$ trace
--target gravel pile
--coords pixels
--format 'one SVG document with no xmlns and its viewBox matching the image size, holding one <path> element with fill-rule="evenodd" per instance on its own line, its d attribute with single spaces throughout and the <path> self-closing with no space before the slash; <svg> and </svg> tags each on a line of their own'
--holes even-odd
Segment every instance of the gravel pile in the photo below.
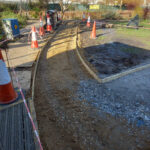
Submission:
<svg viewBox="0 0 150 150">
<path fill-rule="evenodd" d="M 112 89 L 108 88 L 104 85 L 102 85 L 93 80 L 89 80 L 91 81 L 82 81 L 81 80 L 80 85 L 77 91 L 77 95 L 80 100 L 85 100 L 89 103 L 94 107 L 99 110 L 99 113 L 103 112 L 102 111 L 110 114 L 116 117 L 122 117 L 126 118 L 129 124 L 136 124 L 136 126 L 140 127 L 144 125 L 145 126 L 150 127 L 150 109 L 148 105 L 142 104 L 142 97 L 140 101 L 135 95 L 135 100 L 133 101 L 130 100 L 131 97 L 129 96 L 128 100 L 127 97 L 124 97 L 118 93 L 114 93 L 114 92 Z"/>
</svg>

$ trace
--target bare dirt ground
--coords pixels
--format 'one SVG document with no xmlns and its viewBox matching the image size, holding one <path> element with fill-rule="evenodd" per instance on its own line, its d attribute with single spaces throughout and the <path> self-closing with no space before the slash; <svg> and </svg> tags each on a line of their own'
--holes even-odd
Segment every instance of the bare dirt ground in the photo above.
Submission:
<svg viewBox="0 0 150 150">
<path fill-rule="evenodd" d="M 103 104 L 103 101 L 109 101 L 114 94 L 112 91 L 107 89 L 105 85 L 100 85 L 88 75 L 80 63 L 76 55 L 75 48 L 76 48 L 75 41 L 75 32 L 76 22 L 69 22 L 66 26 L 62 26 L 61 31 L 56 36 L 51 43 L 48 48 L 44 50 L 41 56 L 36 79 L 35 92 L 35 104 L 40 135 L 43 145 L 45 150 L 114 150 L 150 150 L 150 134 L 148 130 L 144 127 L 138 128 L 137 129 L 135 125 L 128 123 L 124 117 L 115 116 L 108 112 L 97 108 L 91 104 L 90 99 L 94 100 L 96 99 Z M 120 99 L 119 96 L 116 100 Z M 115 101 L 113 101 L 115 106 Z"/>
<path fill-rule="evenodd" d="M 134 38 L 129 36 L 124 36 L 118 33 L 116 29 L 114 28 L 97 28 L 97 39 L 95 40 L 90 39 L 91 29 L 89 32 L 85 24 L 81 24 L 80 26 L 81 32 L 81 38 L 82 46 L 84 49 L 84 54 L 86 58 L 97 70 L 101 76 L 102 77 L 106 77 L 113 74 L 119 73 L 126 70 L 133 68 L 141 64 L 145 64 L 150 62 L 150 51 L 148 51 L 147 46 L 147 45 L 142 42 L 142 40 L 135 36 Z M 133 29 L 131 30 L 135 30 L 137 29 Z"/>
<path fill-rule="evenodd" d="M 74 42 L 71 42 L 73 39 L 74 33 L 70 35 L 70 29 L 67 30 L 64 26 L 60 32 L 54 39 L 51 46 L 50 46 L 49 50 L 44 52 L 41 59 L 43 60 L 39 67 L 38 75 L 37 78 L 37 87 L 35 91 L 36 93 L 36 97 L 35 101 L 36 105 L 37 115 L 41 137 L 44 147 L 47 150 L 80 150 L 80 148 L 76 142 L 69 133 L 68 131 L 68 133 L 62 128 L 61 128 L 57 125 L 55 116 L 51 105 L 51 101 L 49 105 L 49 100 L 53 100 L 52 101 L 61 97 L 64 101 L 64 102 L 69 100 L 67 100 L 70 94 L 71 94 L 68 88 L 68 87 L 73 89 L 72 81 L 77 79 L 77 77 L 72 73 L 70 73 L 72 69 L 69 64 L 70 62 L 69 58 L 68 53 L 72 53 L 74 46 L 75 48 Z M 69 49 L 68 47 L 72 43 L 73 47 Z M 43 96 L 43 91 L 47 95 Z M 52 94 L 50 91 L 53 89 Z M 70 50 L 71 52 L 68 51 Z M 67 71 L 67 76 L 66 74 Z M 66 87 L 63 86 L 65 85 Z"/>
</svg>

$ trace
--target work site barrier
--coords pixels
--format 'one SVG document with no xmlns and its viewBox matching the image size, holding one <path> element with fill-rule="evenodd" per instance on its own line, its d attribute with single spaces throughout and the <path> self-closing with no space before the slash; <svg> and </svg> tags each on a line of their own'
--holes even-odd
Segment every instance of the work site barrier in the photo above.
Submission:
<svg viewBox="0 0 150 150">
<path fill-rule="evenodd" d="M 74 19 L 82 19 L 83 13 L 84 12 L 84 13 L 87 19 L 89 12 L 91 17 L 93 19 L 105 19 L 105 13 L 108 13 L 106 12 L 100 12 L 102 11 L 96 12 L 91 12 L 81 11 L 66 11 L 64 14 L 63 19 L 67 20 Z M 131 10 L 118 10 L 115 12 L 117 16 L 121 18 L 130 19 L 132 17 L 133 11 Z"/>
<path fill-rule="evenodd" d="M 31 122 L 35 136 L 39 144 L 39 146 L 40 150 L 43 150 L 42 144 L 41 143 L 40 138 L 38 134 L 38 132 L 36 128 L 35 124 L 31 115 L 30 110 L 27 104 L 27 102 L 25 98 L 24 94 L 22 90 L 22 88 L 17 75 L 15 70 L 13 66 L 13 65 L 11 65 L 12 67 L 11 68 L 14 76 L 17 83 L 18 88 L 22 97 L 23 102 L 27 111 L 27 113 Z M 0 42 L 0 44 L 4 44 L 2 43 L 9 41 L 7 40 Z M 5 51 L 6 53 L 7 58 L 8 56 L 7 51 Z M 7 60 L 9 60 L 8 58 Z"/>
</svg>

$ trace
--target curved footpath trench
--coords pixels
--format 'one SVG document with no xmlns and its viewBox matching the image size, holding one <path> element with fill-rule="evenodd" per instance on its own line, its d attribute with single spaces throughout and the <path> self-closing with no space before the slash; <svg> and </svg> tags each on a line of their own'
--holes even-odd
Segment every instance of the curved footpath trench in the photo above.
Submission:
<svg viewBox="0 0 150 150">
<path fill-rule="evenodd" d="M 75 50 L 76 48 L 76 36 L 75 38 L 77 24 L 72 21 L 67 24 L 62 26 L 60 31 L 54 38 L 48 48 L 43 51 L 41 56 L 37 73 L 35 89 L 35 105 L 40 135 L 41 140 L 45 150 L 137 150 L 150 150 L 150 136 L 149 132 L 144 129 L 139 130 L 132 127 L 125 122 L 124 119 L 119 118 L 115 118 L 103 112 L 100 113 L 94 108 L 85 100 L 77 100 L 76 92 L 81 81 L 92 80 L 78 60 Z"/>
</svg>

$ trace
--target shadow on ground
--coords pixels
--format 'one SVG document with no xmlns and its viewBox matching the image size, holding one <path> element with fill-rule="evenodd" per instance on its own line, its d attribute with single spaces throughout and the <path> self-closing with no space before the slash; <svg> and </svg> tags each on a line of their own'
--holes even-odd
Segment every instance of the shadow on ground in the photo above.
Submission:
<svg viewBox="0 0 150 150">
<path fill-rule="evenodd" d="M 51 43 L 48 44 L 41 56 L 36 80 L 35 93 L 35 103 L 41 136 L 42 141 L 46 149 L 53 149 L 53 150 L 70 148 L 74 150 L 81 149 L 97 150 L 102 149 L 108 150 L 113 149 L 120 150 L 137 149 L 146 150 L 150 148 L 149 144 L 150 140 L 149 135 L 150 132 L 139 118 L 138 127 L 132 122 L 127 121 L 131 118 L 127 118 L 122 114 L 132 111 L 132 105 L 136 102 L 138 98 L 132 99 L 132 103 L 130 103 L 130 94 L 127 102 L 125 97 L 119 96 L 110 89 L 109 89 L 113 84 L 108 86 L 99 84 L 94 80 L 90 78 L 79 61 L 76 54 L 75 49 L 73 49 L 68 46 L 67 52 L 62 52 L 60 46 L 52 51 L 52 56 L 47 58 L 47 54 L 51 51 L 47 50 L 51 47 Z M 72 38 L 67 35 L 59 37 L 59 34 L 54 40 L 58 41 L 61 39 Z M 100 104 L 108 108 L 109 112 L 104 109 L 99 109 Z M 147 105 L 143 105 L 142 111 L 149 112 L 147 109 Z M 123 83 L 130 87 L 130 81 L 132 78 Z M 134 109 L 133 111 L 138 111 L 142 108 L 137 105 L 137 110 Z M 126 56 L 124 51 L 118 51 L 118 55 L 123 52 L 125 57 Z M 114 55 L 112 52 L 112 56 L 116 55 L 114 47 Z M 121 105 L 121 101 L 123 104 L 127 103 L 128 105 Z M 119 109 L 120 114 L 116 114 Z M 115 113 L 111 110 L 115 109 Z M 119 92 L 120 89 L 115 89 Z M 121 44 L 120 42 L 115 44 Z M 138 77 L 136 79 L 138 83 Z M 127 107 L 127 109 L 122 109 Z"/>
</svg>

